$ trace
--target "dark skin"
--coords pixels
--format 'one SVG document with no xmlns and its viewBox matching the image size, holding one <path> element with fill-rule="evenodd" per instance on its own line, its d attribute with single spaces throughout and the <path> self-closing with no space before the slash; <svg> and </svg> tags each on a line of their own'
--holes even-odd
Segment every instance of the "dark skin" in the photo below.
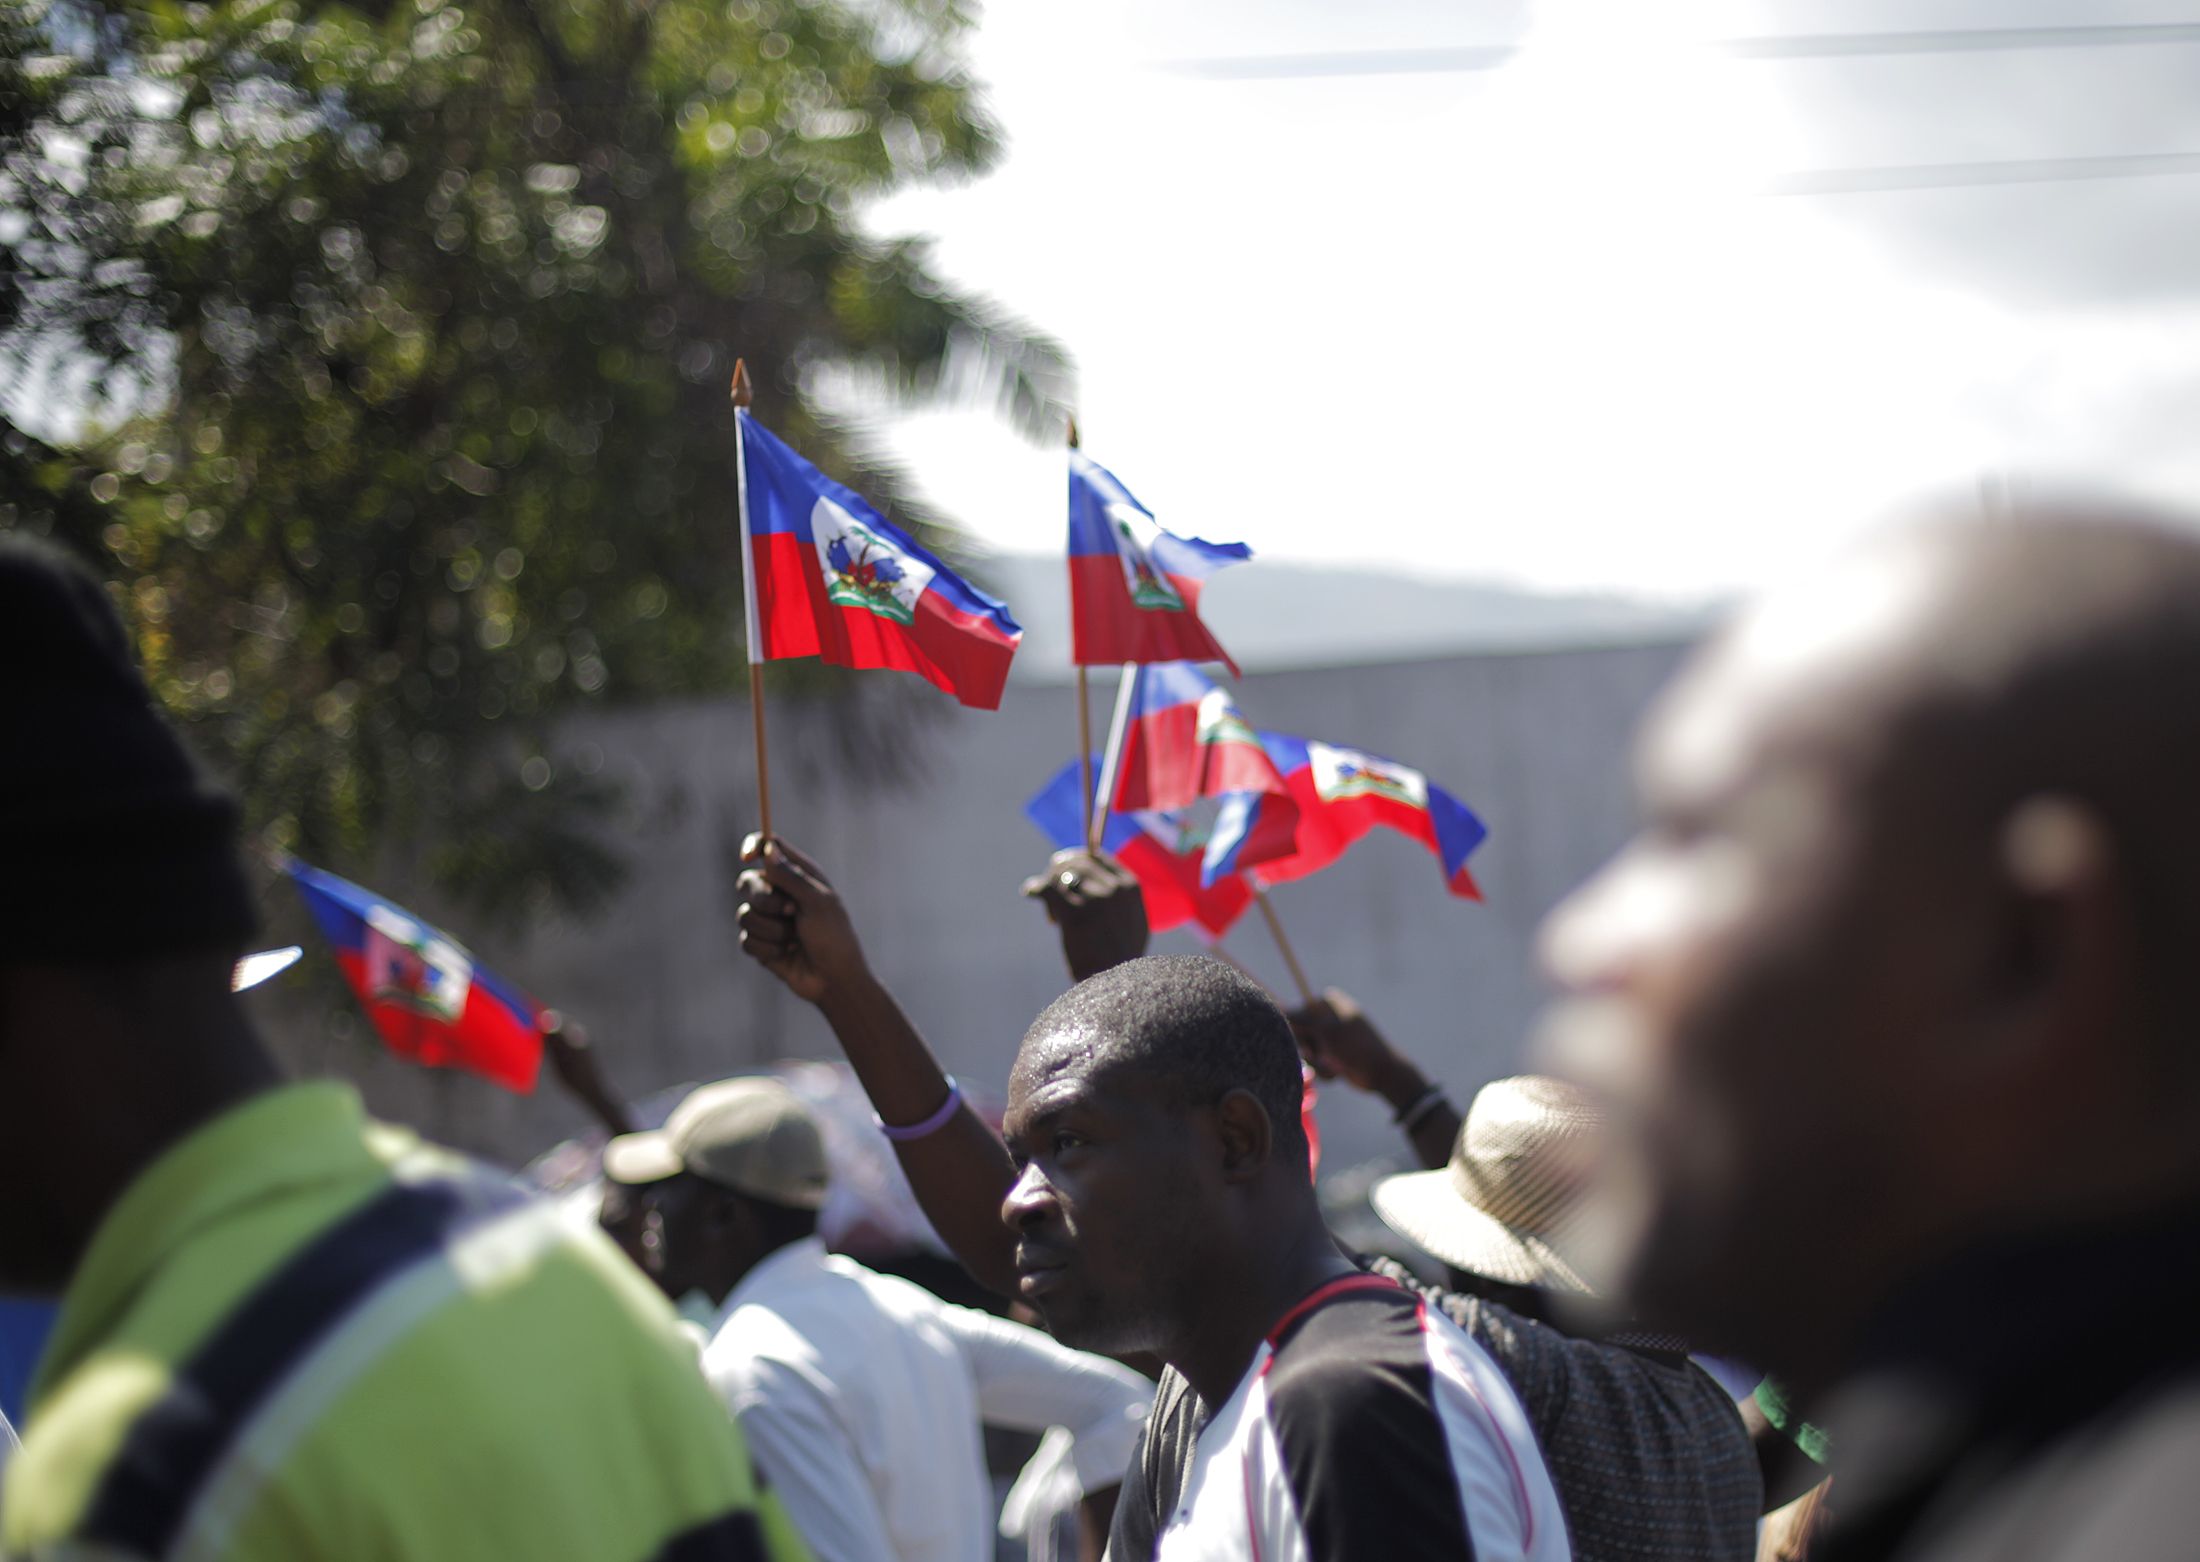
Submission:
<svg viewBox="0 0 2200 1562">
<path fill-rule="evenodd" d="M 721 1306 L 741 1280 L 775 1250 L 749 1198 L 685 1172 L 638 1190 L 643 1213 L 639 1243 L 641 1266 L 671 1299 L 698 1289 Z"/>
<path fill-rule="evenodd" d="M 1287 1140 L 1297 1165 L 1275 1156 L 1275 1129 L 1255 1099 L 1242 1090 L 1198 1109 L 1146 1095 L 1140 1080 L 1103 1069 L 1105 1046 L 1083 1039 L 1029 1037 L 1011 1080 L 1010 1126 L 1022 1165 L 967 1106 L 936 1134 L 895 1147 L 923 1209 L 957 1256 L 981 1283 L 1032 1302 L 1067 1344 L 1122 1353 L 1149 1352 L 1178 1367 L 1197 1387 L 1226 1397 L 1270 1324 L 1304 1293 L 1351 1268 L 1321 1224 L 1297 1135 Z M 945 1076 L 915 1030 L 866 967 L 845 909 L 817 866 L 784 842 L 752 843 L 738 923 L 743 949 L 824 1011 L 880 1115 L 889 1122 L 915 1122 L 935 1111 L 946 1095 Z M 1062 1295 L 1052 1309 L 1024 1286 L 1017 1265 L 1083 1254 L 1087 1218 L 1104 1264 L 1127 1275 L 1123 1288 L 1054 1281 Z M 1156 1208 L 1197 1224 L 1134 1253 L 1125 1227 L 1151 1222 Z M 1044 1135 L 1092 1136 L 1070 1148 L 1071 1165 Z"/>
<path fill-rule="evenodd" d="M 786 843 L 753 835 L 744 844 L 737 927 L 741 950 L 823 1013 L 880 1118 L 891 1123 L 921 1122 L 936 1112 L 948 1094 L 947 1076 L 895 999 L 871 974 L 844 904 L 815 862 Z M 895 1142 L 896 1155 L 928 1220 L 973 1278 L 1001 1295 L 1016 1289 L 1015 1239 L 994 1215 L 1016 1174 L 1007 1151 L 985 1120 L 964 1103 L 942 1128 L 920 1140 Z M 1080 1553 L 1085 1562 L 1095 1562 L 1103 1554 L 1120 1487 L 1112 1485 L 1086 1494 L 1079 1503 Z"/>
<path fill-rule="evenodd" d="M 1014 1234 L 1021 1295 L 1067 1344 L 1117 1353 L 1148 1352 L 1173 1365 L 1209 1404 L 1226 1400 L 1270 1327 L 1295 1302 L 1330 1279 L 1355 1272 L 1323 1224 L 1306 1174 L 1304 1147 L 1295 1134 L 1280 1135 L 1252 1093 L 1234 1089 L 1210 1105 L 1189 1104 L 1149 1066 L 1115 1060 L 1107 1036 L 1055 1031 L 1027 1036 L 1012 1073 L 1004 1131 L 1019 1173 L 1001 1206 L 1002 1222 Z"/>
<path fill-rule="evenodd" d="M 1146 953 L 1150 933 L 1134 876 L 1107 857 L 1070 850 L 1056 853 L 1046 871 L 1025 880 L 1021 893 L 1040 901 L 1058 932 L 1071 977 L 1079 981 Z M 1342 1079 L 1355 1088 L 1382 1097 L 1397 1114 L 1416 1103 L 1431 1083 L 1412 1060 L 1390 1045 L 1351 996 L 1332 988 L 1321 998 L 1286 1013 L 1304 1058 L 1321 1079 Z M 1445 1164 L 1462 1118 L 1447 1100 L 1422 1115 L 1408 1136 L 1425 1168 Z"/>
<path fill-rule="evenodd" d="M 1136 878 L 1112 858 L 1073 849 L 1055 853 L 1046 871 L 1026 879 L 1020 890 L 1025 897 L 1039 901 L 1058 930 L 1063 953 L 1073 982 L 1080 981 L 1146 953 L 1151 933 Z"/>
<path fill-rule="evenodd" d="M 648 1249 L 644 1241 L 650 1214 L 647 1188 L 634 1187 L 613 1181 L 607 1177 L 604 1181 L 598 1216 L 599 1227 L 627 1257 L 645 1272 L 649 1272 Z"/>
<path fill-rule="evenodd" d="M 948 1096 L 947 1076 L 901 1008 L 868 968 L 845 905 L 813 861 L 785 843 L 751 837 L 745 846 L 737 923 L 741 949 L 824 1015 L 879 1116 L 888 1123 L 916 1123 L 934 1114 Z M 1016 1178 L 1007 1152 L 989 1125 L 965 1104 L 941 1129 L 921 1139 L 893 1146 L 925 1214 L 954 1254 L 980 1283 L 1005 1296 L 1015 1291 L 1014 1242 L 995 1217 L 1003 1192 Z"/>
<path fill-rule="evenodd" d="M 30 1294 L 57 1294 L 73 1273 L 97 1227 L 127 1186 L 164 1151 L 203 1124 L 283 1081 L 228 987 L 237 951 L 223 948 L 127 963 L 68 965 L 28 963 L 0 965 L 0 1288 Z"/>
<path fill-rule="evenodd" d="M 1648 726 L 1642 754 L 1645 831 L 1546 926 L 1546 961 L 1566 996 L 1549 1030 L 1553 1059 L 1605 1098 L 1613 1159 L 1603 1198 L 1629 1294 L 1643 1312 L 1774 1369 L 1805 1402 L 1842 1376 L 1854 1340 L 1883 1297 L 1969 1240 L 2113 1216 L 2200 1191 L 2200 1094 L 2152 1029 L 2161 983 L 2183 978 L 2146 962 L 2139 885 L 2200 882 L 2183 780 L 2195 746 L 2179 716 L 2200 684 L 2200 548 L 2110 520 L 2045 518 L 1904 534 L 1760 608 L 1690 666 Z M 2148 903 L 2180 916 L 2183 899 L 2159 891 Z"/>
<path fill-rule="evenodd" d="M 1351 996 L 1332 987 L 1322 997 L 1287 1014 L 1303 1057 L 1321 1079 L 1337 1079 L 1387 1102 L 1396 1116 L 1416 1107 L 1430 1087 L 1429 1079 L 1412 1060 L 1390 1044 Z M 1406 1135 L 1424 1169 L 1446 1165 L 1463 1119 L 1447 1099 L 1440 1098 L 1420 1115 Z"/>
<path fill-rule="evenodd" d="M 544 1056 L 554 1078 L 612 1137 L 635 1131 L 628 1104 L 611 1087 L 601 1071 L 598 1056 L 583 1028 L 569 1016 L 550 1010 L 543 1018 Z"/>
</svg>

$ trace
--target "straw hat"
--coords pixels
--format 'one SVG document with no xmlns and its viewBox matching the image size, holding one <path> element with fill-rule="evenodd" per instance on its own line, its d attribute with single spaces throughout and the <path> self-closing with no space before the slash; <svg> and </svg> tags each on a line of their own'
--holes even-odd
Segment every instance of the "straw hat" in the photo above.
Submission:
<svg viewBox="0 0 2200 1562">
<path fill-rule="evenodd" d="M 1490 1083 L 1473 1100 L 1445 1168 L 1385 1178 L 1374 1186 L 1370 1199 L 1378 1215 L 1395 1231 L 1450 1266 L 1503 1282 L 1594 1295 L 1570 1253 L 1577 1205 L 1586 1186 L 1593 1140 L 1603 1119 L 1575 1087 L 1547 1076 L 1519 1076 Z"/>
</svg>

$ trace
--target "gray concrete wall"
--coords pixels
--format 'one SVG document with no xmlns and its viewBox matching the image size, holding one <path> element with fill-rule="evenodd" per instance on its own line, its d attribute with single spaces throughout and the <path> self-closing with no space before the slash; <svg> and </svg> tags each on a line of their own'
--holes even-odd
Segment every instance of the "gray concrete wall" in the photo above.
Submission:
<svg viewBox="0 0 2200 1562">
<path fill-rule="evenodd" d="M 1626 762 L 1629 734 L 1680 648 L 1640 647 L 1461 658 L 1249 676 L 1238 697 L 1256 724 L 1385 752 L 1421 767 L 1479 811 L 1492 833 L 1472 864 L 1489 900 L 1481 906 L 1448 897 L 1433 858 L 1407 839 L 1378 831 L 1328 873 L 1275 890 L 1274 901 L 1313 980 L 1354 991 L 1391 1035 L 1464 1100 L 1479 1083 L 1515 1070 L 1540 994 L 1531 951 L 1537 919 L 1624 837 L 1631 818 Z M 877 972 L 891 985 L 950 1069 L 997 1092 L 1025 1023 L 1065 982 L 1050 927 L 1016 887 L 1047 855 L 1020 805 L 1074 750 L 1072 691 L 1015 685 L 998 714 L 963 713 L 914 680 L 882 673 L 926 705 L 914 754 L 923 778 L 902 790 L 853 786 L 835 777 L 832 706 L 773 702 L 775 826 L 824 865 L 846 895 Z M 609 915 L 585 927 L 543 927 L 522 943 L 468 934 L 477 956 L 586 1023 L 616 1085 L 634 1095 L 784 1056 L 833 1056 L 830 1032 L 736 950 L 729 862 L 754 814 L 747 706 L 729 702 L 662 706 L 591 718 L 566 734 L 568 753 L 592 742 L 629 793 L 632 879 Z M 296 1068 L 356 1078 L 376 1110 L 468 1149 L 516 1163 L 576 1129 L 580 1114 L 552 1088 L 522 1099 L 468 1077 L 427 1073 L 382 1057 L 364 1037 L 332 1038 L 295 986 L 258 999 Z M 1335 1086 L 1320 1109 L 1332 1167 L 1392 1151 L 1397 1145 L 1382 1109 Z M 1230 952 L 1280 993 L 1289 979 L 1256 914 L 1229 937 Z M 1157 949 L 1198 947 L 1181 931 L 1157 939 Z"/>
</svg>

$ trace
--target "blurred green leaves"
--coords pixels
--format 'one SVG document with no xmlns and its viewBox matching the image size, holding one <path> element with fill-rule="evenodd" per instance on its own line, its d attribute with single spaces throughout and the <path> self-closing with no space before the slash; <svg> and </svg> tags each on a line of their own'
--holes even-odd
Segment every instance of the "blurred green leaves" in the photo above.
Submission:
<svg viewBox="0 0 2200 1562">
<path fill-rule="evenodd" d="M 980 173 L 999 147 L 960 63 L 967 8 L 951 0 L 403 0 L 383 6 L 268 0 L 37 0 L 0 9 L 0 368 L 20 423 L 92 422 L 67 449 L 0 427 L 0 523 L 54 532 L 81 546 L 115 582 L 157 692 L 234 775 L 265 840 L 341 866 L 401 843 L 451 888 L 499 908 L 589 907 L 617 884 L 618 858 L 597 829 L 616 792 L 544 757 L 557 715 L 603 702 L 736 688 L 740 576 L 726 382 L 737 352 L 758 372 L 761 415 L 831 471 L 891 499 L 892 474 L 871 469 L 810 397 L 828 376 L 909 396 L 938 391 L 946 366 L 1030 431 L 1058 426 L 1065 365 L 1054 346 L 935 278 L 922 244 L 866 237 L 854 217 L 864 198 L 910 182 Z"/>
</svg>

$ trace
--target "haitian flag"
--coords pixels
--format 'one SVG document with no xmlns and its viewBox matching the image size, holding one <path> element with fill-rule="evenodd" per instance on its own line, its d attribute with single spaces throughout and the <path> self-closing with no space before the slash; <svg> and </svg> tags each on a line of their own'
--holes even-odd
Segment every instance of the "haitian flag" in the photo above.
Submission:
<svg viewBox="0 0 2200 1562">
<path fill-rule="evenodd" d="M 741 517 L 748 553 L 749 654 L 753 661 L 812 656 L 849 668 L 896 668 L 916 672 L 969 707 L 996 710 L 1021 631 L 1004 604 L 975 590 L 851 490 L 831 480 L 743 411 L 737 413 L 741 463 Z"/>
<path fill-rule="evenodd" d="M 1283 792 L 1285 782 L 1255 731 L 1240 716 L 1230 694 L 1187 662 L 1171 662 L 1136 667 L 1116 763 L 1112 810 L 1180 810 L 1201 797 L 1240 792 Z"/>
<path fill-rule="evenodd" d="M 1072 447 L 1069 453 L 1069 550 L 1074 665 L 1220 660 L 1235 677 L 1238 667 L 1197 616 L 1198 599 L 1207 575 L 1252 556 L 1244 543 L 1219 544 L 1179 537 L 1160 528 L 1151 513 L 1109 472 Z"/>
<path fill-rule="evenodd" d="M 291 858 L 284 863 L 369 1018 L 390 1049 L 427 1067 L 459 1067 L 522 1094 L 533 1091 L 542 1055 L 541 1008 L 531 998 L 474 963 L 470 954 L 445 934 L 367 890 Z"/>
<path fill-rule="evenodd" d="M 1284 804 L 1297 805 L 1293 851 L 1258 863 L 1257 877 L 1264 882 L 1282 882 L 1307 876 L 1329 866 L 1373 826 L 1387 826 L 1424 843 L 1439 859 L 1450 893 L 1475 900 L 1483 899 L 1466 861 L 1487 835 L 1486 826 L 1468 807 L 1413 768 L 1357 750 L 1263 731 L 1261 742 L 1285 781 L 1285 796 L 1254 794 L 1231 804 L 1246 817 L 1233 827 L 1253 836 L 1276 828 L 1258 817 Z"/>
<path fill-rule="evenodd" d="M 1210 886 L 1222 878 L 1261 866 L 1298 855 L 1300 804 L 1283 792 L 1234 792 L 1224 797 L 1209 832 L 1202 861 L 1202 886 Z"/>
<path fill-rule="evenodd" d="M 1108 814 L 1103 827 L 1101 848 L 1137 878 L 1150 927 L 1155 933 L 1193 921 L 1211 938 L 1220 939 L 1251 904 L 1252 890 L 1234 876 L 1212 884 L 1203 879 L 1199 853 L 1204 843 L 1166 814 Z M 1083 762 L 1072 760 L 1026 803 L 1025 814 L 1058 850 L 1083 848 Z"/>
</svg>

